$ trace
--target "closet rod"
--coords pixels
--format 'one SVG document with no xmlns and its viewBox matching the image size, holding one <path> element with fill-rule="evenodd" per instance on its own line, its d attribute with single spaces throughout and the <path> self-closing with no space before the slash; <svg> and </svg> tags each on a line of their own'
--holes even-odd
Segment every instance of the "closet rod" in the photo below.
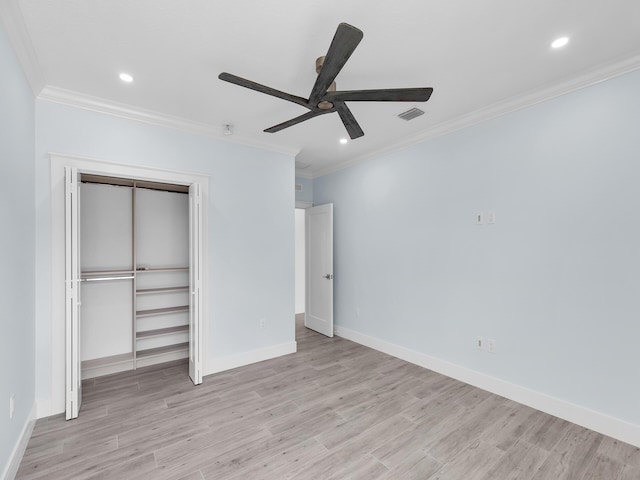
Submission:
<svg viewBox="0 0 640 480">
<path fill-rule="evenodd" d="M 120 280 L 127 279 L 132 279 L 135 277 L 133 276 L 128 276 L 124 277 L 120 276 L 115 276 L 117 277 L 107 277 L 83 278 L 80 280 L 84 282 L 97 281 Z"/>
</svg>

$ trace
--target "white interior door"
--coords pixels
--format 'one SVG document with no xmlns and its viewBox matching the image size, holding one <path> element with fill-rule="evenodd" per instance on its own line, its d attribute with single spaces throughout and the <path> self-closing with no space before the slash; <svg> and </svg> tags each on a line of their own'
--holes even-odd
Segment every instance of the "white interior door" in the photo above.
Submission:
<svg viewBox="0 0 640 480">
<path fill-rule="evenodd" d="M 65 167 L 65 295 L 66 345 L 66 420 L 77 418 L 81 402 L 81 380 L 80 376 L 81 368 L 80 341 L 80 277 L 79 192 L 79 175 L 76 167 Z"/>
<path fill-rule="evenodd" d="M 333 337 L 333 204 L 327 204 L 306 209 L 306 293 L 305 326 L 329 337 Z"/>
<path fill-rule="evenodd" d="M 200 184 L 194 183 L 189 188 L 190 244 L 190 290 L 191 294 L 189 320 L 189 375 L 195 385 L 202 384 L 202 313 L 203 309 L 202 286 L 202 227 L 202 206 Z"/>
</svg>

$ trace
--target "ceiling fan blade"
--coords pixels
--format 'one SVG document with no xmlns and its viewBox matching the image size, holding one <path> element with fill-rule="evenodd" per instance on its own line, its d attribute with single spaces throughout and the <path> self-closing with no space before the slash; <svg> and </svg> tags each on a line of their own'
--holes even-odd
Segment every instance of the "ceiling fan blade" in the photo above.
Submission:
<svg viewBox="0 0 640 480">
<path fill-rule="evenodd" d="M 340 102 L 334 102 L 334 106 L 338 113 L 351 139 L 355 139 L 365 135 L 349 108 L 344 103 Z"/>
<path fill-rule="evenodd" d="M 309 104 L 316 106 L 347 61 L 355 49 L 363 38 L 363 32 L 355 27 L 345 23 L 340 23 L 337 29 L 326 56 L 322 67 L 311 92 L 309 99 Z"/>
<path fill-rule="evenodd" d="M 264 130 L 264 132 L 271 133 L 275 133 L 292 126 L 315 117 L 329 112 L 332 110 L 314 110 L 277 125 L 271 127 Z"/>
<path fill-rule="evenodd" d="M 307 100 L 303 98 L 280 91 L 234 75 L 229 73 L 223 72 L 217 77 L 221 80 L 263 93 L 307 107 Z"/>
<path fill-rule="evenodd" d="M 425 102 L 429 100 L 434 88 L 407 88 L 405 89 L 388 89 L 366 90 L 341 91 L 329 92 L 321 99 L 331 102 L 338 101 L 385 101 L 402 102 L 406 101 Z"/>
</svg>

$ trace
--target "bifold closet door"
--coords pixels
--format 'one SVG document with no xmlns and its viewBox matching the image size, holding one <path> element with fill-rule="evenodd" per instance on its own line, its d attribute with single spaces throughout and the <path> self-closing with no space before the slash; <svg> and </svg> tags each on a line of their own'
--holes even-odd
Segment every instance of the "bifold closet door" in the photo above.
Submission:
<svg viewBox="0 0 640 480">
<path fill-rule="evenodd" d="M 80 253 L 79 238 L 79 191 L 78 184 L 79 176 L 76 168 L 66 166 L 65 171 L 65 322 L 66 363 L 65 380 L 65 406 L 66 420 L 77 418 L 79 411 L 82 397 L 81 386 L 81 377 L 80 344 L 79 340 L 80 330 L 80 272 L 79 257 Z"/>
<path fill-rule="evenodd" d="M 113 273 L 117 272 L 132 272 L 133 266 L 132 247 L 133 243 L 132 206 L 132 187 L 127 187 L 102 184 L 84 183 L 81 186 L 81 267 L 85 279 L 82 283 L 82 318 L 81 357 L 84 362 L 100 359 L 119 358 L 130 355 L 133 360 L 133 282 L 131 273 Z M 86 281 L 87 272 L 105 272 L 100 275 L 93 275 L 93 279 Z M 118 279 L 119 275 L 125 279 Z"/>
<path fill-rule="evenodd" d="M 189 375 L 195 385 L 201 384 L 203 375 L 202 360 L 203 355 L 202 348 L 202 320 L 203 304 L 202 279 L 203 241 L 202 225 L 203 221 L 202 210 L 202 194 L 199 184 L 192 184 L 189 188 L 190 259 L 190 270 L 189 288 L 190 294 L 189 331 L 190 335 L 189 350 Z"/>
</svg>

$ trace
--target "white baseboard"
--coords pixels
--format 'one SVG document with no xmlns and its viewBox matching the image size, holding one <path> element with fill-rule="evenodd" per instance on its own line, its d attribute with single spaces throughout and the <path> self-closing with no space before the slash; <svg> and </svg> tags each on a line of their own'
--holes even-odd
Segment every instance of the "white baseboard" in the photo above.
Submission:
<svg viewBox="0 0 640 480">
<path fill-rule="evenodd" d="M 501 396 L 579 425 L 638 447 L 640 447 L 640 426 L 626 422 L 622 420 L 555 397 L 508 382 L 465 367 L 460 366 L 395 344 L 342 327 L 337 326 L 336 335 L 404 360 Z"/>
<path fill-rule="evenodd" d="M 36 418 L 38 419 L 47 417 L 53 415 L 52 411 L 51 402 L 50 400 L 36 400 Z"/>
<path fill-rule="evenodd" d="M 297 343 L 294 341 L 241 353 L 218 358 L 210 360 L 204 375 L 208 375 L 266 360 L 297 352 Z"/>
<path fill-rule="evenodd" d="M 0 480 L 13 480 L 16 475 L 36 422 L 36 403 L 34 402 L 18 440 L 12 452 L 8 462 L 4 470 L 0 476 Z"/>
<path fill-rule="evenodd" d="M 133 360 L 125 360 L 127 361 L 115 362 L 111 364 L 96 366 L 97 367 L 82 368 L 81 375 L 82 380 L 85 380 L 106 375 L 108 375 L 125 371 L 133 370 Z"/>
</svg>

